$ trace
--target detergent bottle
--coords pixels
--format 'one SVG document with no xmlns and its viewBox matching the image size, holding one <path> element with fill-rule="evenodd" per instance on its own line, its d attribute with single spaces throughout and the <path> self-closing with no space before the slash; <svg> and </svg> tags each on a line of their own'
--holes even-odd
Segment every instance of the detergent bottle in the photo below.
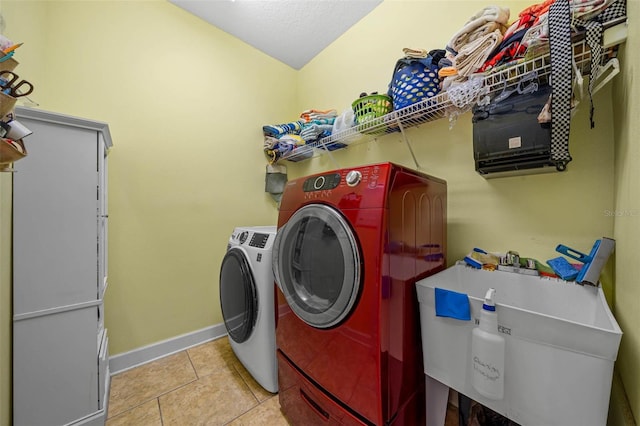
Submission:
<svg viewBox="0 0 640 426">
<path fill-rule="evenodd" d="M 472 385 L 480 394 L 490 399 L 501 400 L 504 396 L 505 339 L 499 333 L 496 309 L 494 300 L 496 292 L 495 288 L 490 288 L 486 293 L 480 317 L 479 326 L 472 330 L 471 360 L 472 374 Z"/>
</svg>

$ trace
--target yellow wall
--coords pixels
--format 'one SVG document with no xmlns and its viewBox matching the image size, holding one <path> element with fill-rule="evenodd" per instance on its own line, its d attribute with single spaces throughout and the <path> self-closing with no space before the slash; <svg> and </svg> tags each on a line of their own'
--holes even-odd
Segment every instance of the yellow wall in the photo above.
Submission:
<svg viewBox="0 0 640 426">
<path fill-rule="evenodd" d="M 616 242 L 615 283 L 615 316 L 624 332 L 616 365 L 621 377 L 636 422 L 640 421 L 640 330 L 638 326 L 640 321 L 640 264 L 637 259 L 640 248 L 640 143 L 638 137 L 640 130 L 640 97 L 640 84 L 637 71 L 640 66 L 640 58 L 637 54 L 640 43 L 640 29 L 635 23 L 640 21 L 640 3 L 636 1 L 628 1 L 629 34 L 621 61 L 621 72 L 614 87 L 614 117 L 616 136 L 614 189 L 616 218 L 614 235 Z"/>
<path fill-rule="evenodd" d="M 111 354 L 117 354 L 222 322 L 216 282 L 229 235 L 235 226 L 273 224 L 277 216 L 276 206 L 264 192 L 265 159 L 262 150 L 261 126 L 295 114 L 295 71 L 167 2 L 89 2 L 46 1 L 25 3 L 47 16 L 41 26 L 33 26 L 22 2 L 5 2 L 4 15 L 11 27 L 20 27 L 20 37 L 8 30 L 7 35 L 25 42 L 18 55 L 34 50 L 43 53 L 29 65 L 23 60 L 18 74 L 33 81 L 36 87 L 33 98 L 44 109 L 108 122 L 115 145 L 109 157 L 110 212 L 109 283 L 106 298 L 106 324 L 109 330 Z"/>
<path fill-rule="evenodd" d="M 113 355 L 222 322 L 216 279 L 228 236 L 235 225 L 274 224 L 278 213 L 264 190 L 264 157 L 261 151 L 261 125 L 289 121 L 305 108 L 347 108 L 362 90 L 384 92 L 402 47 L 442 48 L 454 29 L 489 2 L 387 0 L 300 71 L 295 71 L 166 2 L 2 1 L 8 36 L 26 43 L 19 51 L 20 75 L 36 83 L 34 98 L 43 109 L 109 122 L 115 146 L 110 156 L 110 258 L 106 313 Z M 572 123 L 570 147 L 573 158 L 566 173 L 485 180 L 473 171 L 470 114 L 461 116 L 451 130 L 445 119 L 407 131 L 423 170 L 449 182 L 449 263 L 477 246 L 490 250 L 512 250 L 544 260 L 553 257 L 557 242 L 587 251 L 596 238 L 613 235 L 618 240 L 615 290 L 610 279 L 606 286 L 610 302 L 615 294 L 615 313 L 625 333 L 617 365 L 637 419 L 640 413 L 639 336 L 633 325 L 638 323 L 638 288 L 633 278 L 639 274 L 633 258 L 640 232 L 635 217 L 613 219 L 603 211 L 636 208 L 638 191 L 636 131 L 639 101 L 632 98 L 634 58 L 627 59 L 614 91 L 609 87 L 596 95 L 596 129 L 589 130 L 587 104 L 583 104 Z M 389 160 L 416 167 L 398 134 L 333 153 L 339 167 Z M 327 155 L 304 162 L 287 164 L 290 178 L 336 167 Z M 6 416 L 9 380 L 0 369 L 0 425 Z M 531 1 L 498 2 L 512 8 L 512 18 Z M 6 336 L 0 333 L 0 361 L 6 365 Z M 6 214 L 2 214 L 2 247 L 6 246 Z M 1 312 L 7 312 L 6 289 L 0 293 Z M 10 327 L 4 314 L 0 318 L 0 331 Z M 2 289 L 10 284 L 4 273 L 0 274 Z M 639 15 L 630 1 L 630 15 Z M 1 265 L 4 269 L 6 253 L 3 249 Z"/>
</svg>

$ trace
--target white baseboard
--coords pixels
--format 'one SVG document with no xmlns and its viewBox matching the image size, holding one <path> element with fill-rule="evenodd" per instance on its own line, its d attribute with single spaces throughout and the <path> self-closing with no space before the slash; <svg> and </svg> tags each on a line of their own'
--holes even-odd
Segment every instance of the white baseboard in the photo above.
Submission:
<svg viewBox="0 0 640 426">
<path fill-rule="evenodd" d="M 189 348 L 226 335 L 226 329 L 223 322 L 200 330 L 178 336 L 143 347 L 109 357 L 109 368 L 112 375 L 116 374 L 169 355 L 176 353 Z"/>
</svg>

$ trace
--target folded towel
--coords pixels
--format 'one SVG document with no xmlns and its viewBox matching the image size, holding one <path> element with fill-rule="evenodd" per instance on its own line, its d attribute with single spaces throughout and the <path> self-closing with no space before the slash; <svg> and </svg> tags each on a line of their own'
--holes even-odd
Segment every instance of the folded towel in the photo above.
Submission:
<svg viewBox="0 0 640 426">
<path fill-rule="evenodd" d="M 426 58 L 428 54 L 428 53 L 425 49 L 421 49 L 403 48 L 403 52 L 407 57 L 414 58 Z"/>
<path fill-rule="evenodd" d="M 447 45 L 447 50 L 455 56 L 458 52 L 468 41 L 468 37 L 484 25 L 490 22 L 494 22 L 506 26 L 510 15 L 510 10 L 507 8 L 501 8 L 497 6 L 490 6 L 483 9 L 471 18 L 464 26 L 464 27 L 454 34 Z"/>
<path fill-rule="evenodd" d="M 492 5 L 493 6 L 488 6 L 482 9 L 469 19 L 469 23 L 479 19 L 486 19 L 486 21 L 495 21 L 504 24 L 508 22 L 510 16 L 510 12 L 509 8 L 502 8 L 498 6 Z"/>
<path fill-rule="evenodd" d="M 469 299 L 467 294 L 452 291 L 435 287 L 435 306 L 436 316 L 445 317 L 449 317 L 461 320 L 471 320 Z"/>
<path fill-rule="evenodd" d="M 263 134 L 266 136 L 278 137 L 287 134 L 299 134 L 301 129 L 304 122 L 300 121 L 295 121 L 295 122 L 273 125 L 267 125 L 263 126 Z"/>
<path fill-rule="evenodd" d="M 301 137 L 307 142 L 315 141 L 315 140 L 331 135 L 333 124 L 318 124 L 312 123 L 310 124 L 305 124 L 300 134 Z"/>
<path fill-rule="evenodd" d="M 279 143 L 285 143 L 290 144 L 296 146 L 300 146 L 305 144 L 305 140 L 299 135 L 289 134 L 285 135 L 284 135 L 278 139 Z"/>
<path fill-rule="evenodd" d="M 498 30 L 495 31 L 464 46 L 458 53 L 454 60 L 454 65 L 457 70 L 459 75 L 464 77 L 474 73 L 483 66 L 483 65 L 489 56 L 500 43 L 502 40 L 502 33 Z"/>
<path fill-rule="evenodd" d="M 487 23 L 477 28 L 474 32 L 470 33 L 466 40 L 466 43 L 470 43 L 489 34 L 494 32 L 496 30 L 500 30 L 501 33 L 505 33 L 503 32 L 506 31 L 507 27 L 499 23 L 495 22 L 487 22 Z"/>
<path fill-rule="evenodd" d="M 337 115 L 337 111 L 334 109 L 327 110 L 323 110 L 309 109 L 311 110 L 306 110 L 301 113 L 300 118 L 305 122 L 311 122 L 315 120 L 328 119 L 335 118 Z"/>
</svg>

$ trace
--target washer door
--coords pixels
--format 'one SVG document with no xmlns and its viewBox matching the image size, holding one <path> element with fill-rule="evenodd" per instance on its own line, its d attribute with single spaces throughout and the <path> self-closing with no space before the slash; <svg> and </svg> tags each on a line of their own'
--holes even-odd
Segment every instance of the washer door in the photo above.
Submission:
<svg viewBox="0 0 640 426">
<path fill-rule="evenodd" d="M 243 343 L 249 338 L 254 328 L 257 319 L 258 301 L 255 281 L 253 273 L 246 257 L 240 249 L 230 248 L 223 259 L 220 272 L 220 300 L 225 326 L 230 337 L 237 343 Z"/>
<path fill-rule="evenodd" d="M 329 206 L 318 204 L 313 204 L 304 207 L 295 212 L 284 226 L 278 230 L 273 249 L 273 266 L 276 282 L 294 313 L 307 324 L 319 328 L 328 328 L 338 324 L 349 314 L 358 296 L 361 276 L 361 264 L 357 241 L 349 225 L 341 214 Z"/>
</svg>

